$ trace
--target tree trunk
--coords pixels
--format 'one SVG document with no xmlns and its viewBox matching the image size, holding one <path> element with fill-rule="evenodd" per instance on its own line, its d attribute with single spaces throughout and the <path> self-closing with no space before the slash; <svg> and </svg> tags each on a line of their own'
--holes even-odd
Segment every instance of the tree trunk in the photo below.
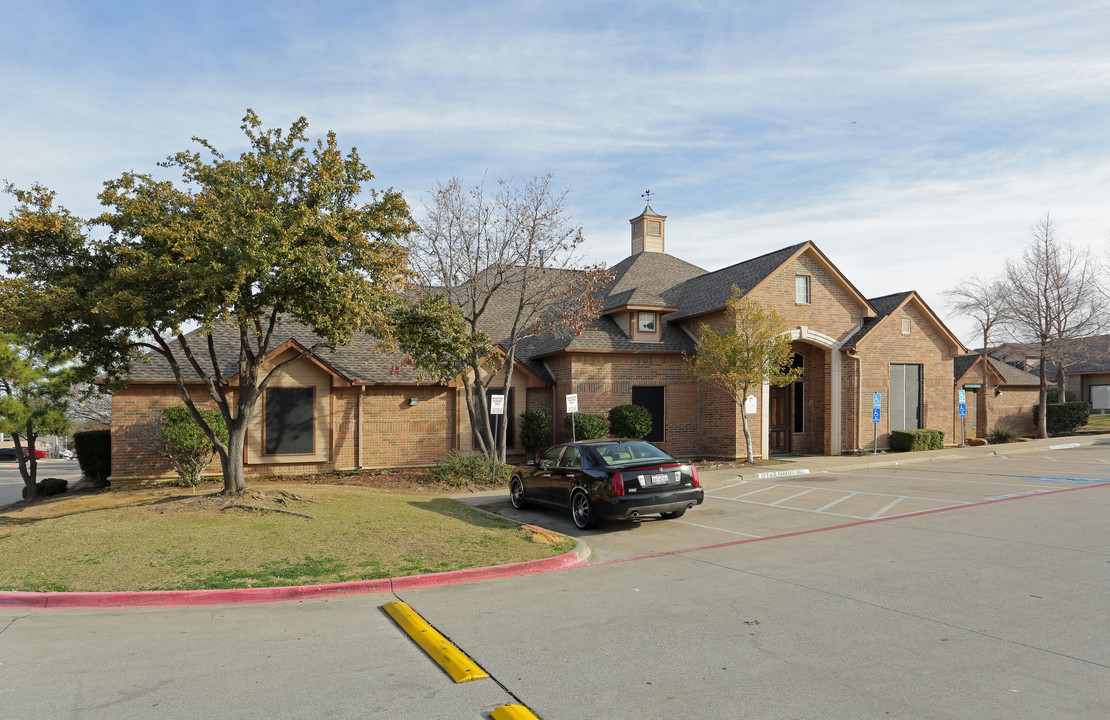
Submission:
<svg viewBox="0 0 1110 720">
<path fill-rule="evenodd" d="M 754 454 L 750 428 L 743 403 L 741 402 L 739 406 L 742 422 L 742 427 L 745 440 L 746 457 L 747 463 L 754 463 Z M 746 388 L 742 394 L 742 397 L 746 398 L 747 394 Z M 767 412 L 766 407 L 763 412 Z"/>
<path fill-rule="evenodd" d="M 1043 342 L 1040 348 L 1039 363 L 1039 391 L 1037 427 L 1037 438 L 1048 438 L 1047 427 L 1047 399 L 1046 354 Z"/>
<path fill-rule="evenodd" d="M 228 435 L 227 456 L 220 455 L 224 482 L 223 495 L 236 495 L 242 493 L 246 488 L 244 469 L 244 452 L 247 423 L 238 419 L 228 426 Z"/>
</svg>

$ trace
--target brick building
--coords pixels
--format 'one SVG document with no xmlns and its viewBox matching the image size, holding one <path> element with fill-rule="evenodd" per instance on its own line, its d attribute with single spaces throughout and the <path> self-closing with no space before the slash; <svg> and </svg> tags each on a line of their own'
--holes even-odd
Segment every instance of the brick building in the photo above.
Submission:
<svg viewBox="0 0 1110 720">
<path fill-rule="evenodd" d="M 511 418 L 510 451 L 519 452 L 519 413 L 528 408 L 552 413 L 560 436 L 568 393 L 578 394 L 579 412 L 604 415 L 614 405 L 633 403 L 649 408 L 655 422 L 649 438 L 672 453 L 686 456 L 732 458 L 744 455 L 741 410 L 747 410 L 756 454 L 832 454 L 888 447 L 891 429 L 937 428 L 953 439 L 959 428 L 953 397 L 954 357 L 967 351 L 914 290 L 868 300 L 812 242 L 797 244 L 710 273 L 665 252 L 666 219 L 648 207 L 631 222 L 631 255 L 610 269 L 615 277 L 605 292 L 602 314 L 573 339 L 538 338 L 522 345 L 506 401 L 506 418 Z M 470 450 L 474 443 L 461 384 L 421 384 L 411 369 L 399 369 L 401 357 L 378 354 L 373 339 L 362 335 L 350 345 L 293 364 L 266 394 L 248 432 L 246 472 L 254 475 L 429 464 L 451 449 Z M 692 380 L 684 371 L 682 355 L 696 352 L 694 337 L 702 324 L 720 328 L 733 285 L 784 316 L 802 378 L 786 388 L 762 387 L 741 408 L 722 392 Z M 113 407 L 113 474 L 119 479 L 166 475 L 168 471 L 134 442 L 134 426 L 178 398 L 168 367 L 157 358 L 136 367 L 129 386 L 116 394 Z M 303 328 L 291 324 L 279 330 L 290 341 L 271 355 L 273 363 L 318 340 Z M 212 338 L 232 369 L 237 358 L 238 335 L 216 328 Z M 873 424 L 873 396 L 881 395 L 881 421 Z"/>
</svg>

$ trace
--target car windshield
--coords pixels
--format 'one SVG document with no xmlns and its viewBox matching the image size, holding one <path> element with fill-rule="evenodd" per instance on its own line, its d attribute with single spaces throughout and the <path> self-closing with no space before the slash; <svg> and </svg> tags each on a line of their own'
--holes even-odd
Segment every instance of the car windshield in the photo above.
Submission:
<svg viewBox="0 0 1110 720">
<path fill-rule="evenodd" d="M 648 442 L 630 442 L 599 445 L 594 448 L 600 457 L 607 465 L 616 466 L 651 461 L 661 461 L 674 460 L 671 456 Z"/>
</svg>

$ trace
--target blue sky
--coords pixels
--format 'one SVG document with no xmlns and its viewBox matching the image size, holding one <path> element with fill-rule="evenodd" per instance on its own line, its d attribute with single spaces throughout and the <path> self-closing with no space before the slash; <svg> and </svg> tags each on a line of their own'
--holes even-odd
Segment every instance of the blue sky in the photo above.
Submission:
<svg viewBox="0 0 1110 720">
<path fill-rule="evenodd" d="M 62 203 L 79 214 L 94 215 L 101 183 L 130 169 L 145 171 L 202 135 L 226 152 L 240 149 L 243 111 L 253 107 L 267 126 L 284 126 L 304 114 L 315 136 L 334 129 L 345 146 L 355 145 L 376 176 L 375 186 L 401 189 L 417 212 L 436 182 L 456 175 L 467 185 L 489 178 L 556 171 L 594 260 L 613 264 L 629 253 L 629 220 L 643 208 L 642 191 L 652 189 L 654 210 L 668 216 L 667 251 L 711 270 L 801 241 L 813 240 L 868 297 L 916 288 L 965 340 L 970 326 L 948 314 L 941 292 L 973 272 L 993 274 L 1028 242 L 1030 225 L 1051 210 L 1063 238 L 1107 254 L 1110 223 L 1110 2 L 1073 2 L 511 2 L 98 2 L 0 0 L 0 60 L 6 72 L 0 115 L 0 176 L 22 187 L 38 181 L 58 191 Z"/>
</svg>

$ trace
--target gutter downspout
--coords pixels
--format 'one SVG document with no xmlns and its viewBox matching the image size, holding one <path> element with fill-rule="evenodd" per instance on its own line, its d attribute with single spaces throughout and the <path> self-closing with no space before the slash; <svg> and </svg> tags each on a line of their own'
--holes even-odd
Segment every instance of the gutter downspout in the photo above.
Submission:
<svg viewBox="0 0 1110 720">
<path fill-rule="evenodd" d="M 360 470 L 363 469 L 364 446 L 363 445 L 363 408 L 366 385 L 360 385 L 360 390 L 356 398 L 357 405 L 356 416 L 356 421 L 357 425 L 356 432 L 356 441 L 358 449 L 358 454 L 356 460 L 356 469 Z"/>
<path fill-rule="evenodd" d="M 861 318 L 851 332 L 847 333 L 841 341 L 837 343 L 831 352 L 830 366 L 832 389 L 830 410 L 835 423 L 835 428 L 830 437 L 830 455 L 837 456 L 842 453 L 843 437 L 842 398 L 842 364 L 841 349 L 846 341 L 863 327 L 863 319 Z M 858 416 L 855 422 L 859 422 Z"/>
</svg>

